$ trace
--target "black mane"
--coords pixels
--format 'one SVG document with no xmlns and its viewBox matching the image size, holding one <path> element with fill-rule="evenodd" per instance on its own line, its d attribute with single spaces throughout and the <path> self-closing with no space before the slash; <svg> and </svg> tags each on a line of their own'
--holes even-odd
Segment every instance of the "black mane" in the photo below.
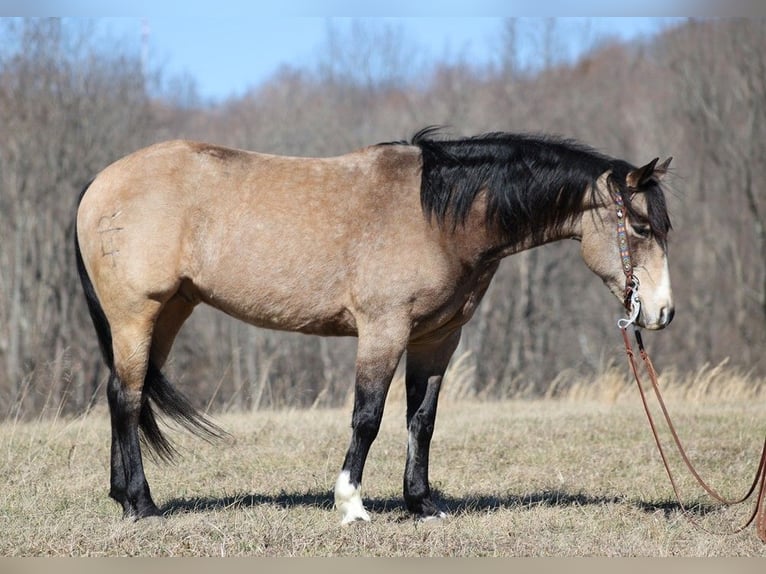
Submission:
<svg viewBox="0 0 766 574">
<path fill-rule="evenodd" d="M 422 149 L 422 163 L 421 204 L 426 217 L 435 217 L 440 224 L 451 222 L 453 226 L 464 223 L 477 196 L 483 190 L 487 191 L 487 223 L 496 226 L 512 244 L 529 237 L 540 240 L 547 231 L 559 229 L 581 213 L 586 193 L 594 193 L 597 179 L 605 172 L 611 171 L 608 181 L 611 191 L 623 195 L 631 219 L 650 225 L 655 238 L 664 245 L 670 225 L 663 194 L 657 181 L 638 190 L 646 194 L 648 213 L 644 215 L 633 209 L 625 182 L 628 172 L 636 167 L 624 161 L 609 157 L 575 141 L 548 136 L 504 133 L 491 133 L 462 139 L 441 139 L 436 128 L 426 128 L 415 135 L 410 143 Z"/>
</svg>

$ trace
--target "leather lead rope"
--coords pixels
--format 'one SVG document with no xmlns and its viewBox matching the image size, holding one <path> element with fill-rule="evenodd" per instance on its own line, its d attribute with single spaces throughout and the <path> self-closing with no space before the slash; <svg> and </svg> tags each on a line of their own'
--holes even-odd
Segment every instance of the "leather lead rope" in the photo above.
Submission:
<svg viewBox="0 0 766 574">
<path fill-rule="evenodd" d="M 690 515 L 681 500 L 680 492 L 672 472 L 658 433 L 654 419 L 649 408 L 646 395 L 642 385 L 633 350 L 627 330 L 633 324 L 633 330 L 641 358 L 650 379 L 652 387 L 677 450 L 687 468 L 702 488 L 714 499 L 727 506 L 744 503 L 757 491 L 755 506 L 746 523 L 730 534 L 735 534 L 741 532 L 755 521 L 757 536 L 766 544 L 766 438 L 764 442 L 759 463 L 752 483 L 746 494 L 737 500 L 724 497 L 703 480 L 690 460 L 677 433 L 659 389 L 658 377 L 650 358 L 645 349 L 639 328 L 635 325 L 640 309 L 640 301 L 638 295 L 639 282 L 633 272 L 633 265 L 626 228 L 624 200 L 620 192 L 615 192 L 612 197 L 617 207 L 617 236 L 622 268 L 626 278 L 625 286 L 624 305 L 628 314 L 628 319 L 619 319 L 618 324 L 622 334 L 630 367 L 633 373 L 647 418 L 657 447 L 677 501 L 686 518 L 702 530 L 712 534 Z"/>
<path fill-rule="evenodd" d="M 766 438 L 763 446 L 758 466 L 752 483 L 746 494 L 737 500 L 724 497 L 703 480 L 690 460 L 675 428 L 660 392 L 657 374 L 645 348 L 639 330 L 635 328 L 634 332 L 640 355 L 650 379 L 652 387 L 677 450 L 687 468 L 699 484 L 712 498 L 725 505 L 730 506 L 746 502 L 758 488 L 754 509 L 745 524 L 732 532 L 734 534 L 741 532 L 754 522 L 758 537 L 766 544 Z M 716 534 L 705 528 L 692 517 L 682 502 L 679 489 L 672 472 L 653 417 L 649 408 L 645 391 L 643 389 L 632 346 L 629 339 L 626 328 L 621 328 L 629 363 L 637 384 L 643 407 L 662 461 L 678 503 L 687 519 L 701 529 L 712 534 Z"/>
</svg>

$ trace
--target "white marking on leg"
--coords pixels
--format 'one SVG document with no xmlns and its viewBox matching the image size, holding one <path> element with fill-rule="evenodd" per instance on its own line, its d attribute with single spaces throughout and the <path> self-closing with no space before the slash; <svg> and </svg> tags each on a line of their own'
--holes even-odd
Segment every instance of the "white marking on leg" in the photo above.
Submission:
<svg viewBox="0 0 766 574">
<path fill-rule="evenodd" d="M 335 506 L 340 512 L 342 516 L 341 524 L 346 525 L 354 521 L 359 520 L 370 521 L 370 517 L 363 505 L 361 495 L 361 487 L 356 487 L 350 483 L 350 472 L 344 469 L 339 475 L 335 487 Z"/>
<path fill-rule="evenodd" d="M 408 433 L 408 448 L 407 455 L 409 460 L 406 468 L 408 468 L 410 473 L 414 471 L 416 458 L 416 446 L 417 442 L 410 429 Z M 428 522 L 436 520 L 447 519 L 447 514 L 440 510 L 438 514 L 434 515 L 425 515 L 418 517 L 418 521 L 423 522 Z M 408 480 L 411 480 L 411 476 L 407 476 Z"/>
<path fill-rule="evenodd" d="M 416 441 L 411 429 L 408 429 L 408 442 L 407 455 L 409 463 L 414 464 L 415 460 L 415 455 Z"/>
</svg>

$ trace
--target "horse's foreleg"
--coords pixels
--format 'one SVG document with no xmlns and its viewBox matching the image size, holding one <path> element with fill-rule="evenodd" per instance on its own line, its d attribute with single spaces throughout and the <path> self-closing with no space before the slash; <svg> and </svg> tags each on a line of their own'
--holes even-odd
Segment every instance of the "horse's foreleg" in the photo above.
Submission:
<svg viewBox="0 0 766 574">
<path fill-rule="evenodd" d="M 392 377 L 407 341 L 405 336 L 382 340 L 381 333 L 375 333 L 366 337 L 360 334 L 357 356 L 354 409 L 352 419 L 352 439 L 335 486 L 335 506 L 342 514 L 342 524 L 347 524 L 356 520 L 370 520 L 369 514 L 364 508 L 361 497 L 361 485 L 363 470 L 370 448 L 378 433 L 383 413 L 385 401 Z"/>
<path fill-rule="evenodd" d="M 444 372 L 460 338 L 459 330 L 437 344 L 412 346 L 408 350 L 406 375 L 408 443 L 407 454 L 403 485 L 405 502 L 409 510 L 423 518 L 444 517 L 444 513 L 432 502 L 428 474 L 430 445 L 434 429 L 438 398 Z"/>
</svg>

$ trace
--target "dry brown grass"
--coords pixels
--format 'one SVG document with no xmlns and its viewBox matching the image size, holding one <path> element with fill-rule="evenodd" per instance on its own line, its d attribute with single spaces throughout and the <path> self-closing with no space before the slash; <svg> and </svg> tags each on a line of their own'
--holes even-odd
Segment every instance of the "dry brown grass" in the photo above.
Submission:
<svg viewBox="0 0 766 574">
<path fill-rule="evenodd" d="M 131 522 L 121 520 L 118 506 L 108 498 L 108 418 L 103 410 L 79 419 L 0 424 L 0 555 L 160 556 L 766 556 L 766 549 L 751 528 L 738 535 L 711 535 L 693 526 L 681 515 L 657 455 L 634 388 L 621 369 L 614 368 L 589 385 L 563 374 L 554 398 L 543 400 L 518 399 L 491 403 L 477 400 L 460 386 L 459 369 L 452 372 L 457 388 L 446 392 L 440 408 L 432 452 L 431 480 L 449 517 L 442 521 L 423 523 L 410 519 L 401 502 L 401 478 L 406 440 L 402 391 L 393 388 L 379 438 L 373 447 L 365 474 L 364 495 L 374 521 L 342 528 L 333 507 L 331 490 L 349 438 L 350 410 L 293 410 L 222 415 L 218 420 L 233 434 L 229 442 L 210 445 L 179 432 L 173 432 L 185 456 L 174 466 L 146 464 L 155 499 L 166 511 L 166 518 Z M 665 376 L 668 404 L 703 474 L 725 494 L 738 494 L 751 479 L 766 426 L 764 384 L 718 366 L 689 377 Z M 747 509 L 723 510 L 711 504 L 684 478 L 684 501 L 707 529 L 726 532 L 741 521 Z"/>
</svg>

